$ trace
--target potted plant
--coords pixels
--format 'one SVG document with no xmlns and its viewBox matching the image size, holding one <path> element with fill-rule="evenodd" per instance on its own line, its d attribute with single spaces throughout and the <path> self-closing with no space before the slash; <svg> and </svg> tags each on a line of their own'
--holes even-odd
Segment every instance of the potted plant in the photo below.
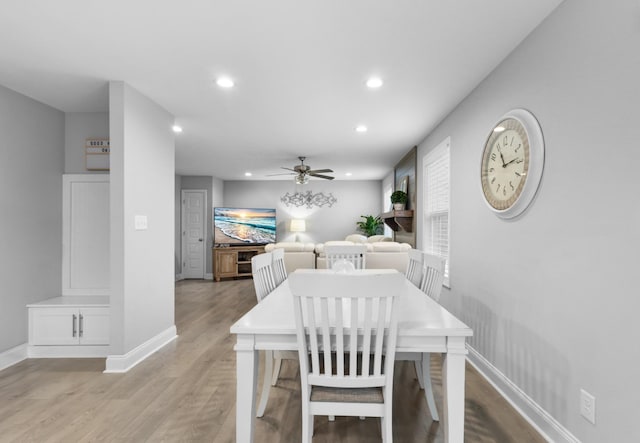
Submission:
<svg viewBox="0 0 640 443">
<path fill-rule="evenodd" d="M 390 198 L 391 201 L 393 205 L 394 210 L 404 210 L 408 199 L 408 196 L 406 192 L 399 190 L 393 192 Z"/>
<path fill-rule="evenodd" d="M 358 229 L 362 232 L 368 237 L 379 234 L 382 234 L 382 227 L 383 223 L 379 216 L 375 217 L 371 215 L 363 216 L 360 217 L 366 220 L 357 222 Z"/>
</svg>

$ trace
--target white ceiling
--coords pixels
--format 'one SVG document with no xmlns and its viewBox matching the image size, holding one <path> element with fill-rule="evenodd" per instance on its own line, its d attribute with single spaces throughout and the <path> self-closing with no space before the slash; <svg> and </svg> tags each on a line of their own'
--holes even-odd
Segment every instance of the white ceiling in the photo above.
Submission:
<svg viewBox="0 0 640 443">
<path fill-rule="evenodd" d="M 66 112 L 108 111 L 108 80 L 123 80 L 167 109 L 185 131 L 176 136 L 176 173 L 187 175 L 211 175 L 226 180 L 244 180 L 245 171 L 252 171 L 254 181 L 298 163 L 297 156 L 304 155 L 312 168 L 334 168 L 336 179 L 346 179 L 345 172 L 352 172 L 350 179 L 382 179 L 408 150 L 422 140 L 472 89 L 488 75 L 562 0 L 306 0 L 232 1 L 196 0 L 170 1 L 162 0 L 13 0 L 3 3 L 0 19 L 0 84 Z M 214 81 L 223 74 L 234 78 L 236 87 L 222 90 Z M 379 90 L 369 90 L 364 83 L 370 75 L 380 76 L 385 82 Z M 368 133 L 355 133 L 357 124 L 368 125 Z"/>
</svg>

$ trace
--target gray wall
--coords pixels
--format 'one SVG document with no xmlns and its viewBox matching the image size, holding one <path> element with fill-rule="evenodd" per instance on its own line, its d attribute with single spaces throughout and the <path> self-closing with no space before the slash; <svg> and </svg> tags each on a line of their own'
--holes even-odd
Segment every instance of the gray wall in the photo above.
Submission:
<svg viewBox="0 0 640 443">
<path fill-rule="evenodd" d="M 109 114 L 106 112 L 93 112 L 89 113 L 65 113 L 65 156 L 64 173 L 110 173 L 107 171 L 87 171 L 85 163 L 85 141 L 89 138 L 109 138 Z"/>
<path fill-rule="evenodd" d="M 171 128 L 175 119 L 167 111 L 123 82 L 109 82 L 111 161 L 111 354 L 122 355 L 172 327 L 174 323 L 174 276 L 175 214 L 174 207 L 175 185 L 175 156 L 174 135 Z M 146 215 L 148 219 L 148 230 L 134 230 L 135 215 Z"/>
<path fill-rule="evenodd" d="M 420 144 L 418 156 L 421 187 L 423 155 L 451 135 L 451 290 L 444 293 L 441 302 L 473 327 L 472 347 L 583 443 L 640 441 L 640 429 L 636 426 L 640 385 L 636 372 L 640 361 L 640 351 L 636 342 L 640 300 L 637 285 L 640 213 L 639 195 L 640 131 L 640 4 L 636 0 L 596 1 L 567 0 L 530 36 Z M 483 201 L 479 173 L 482 146 L 492 125 L 507 111 L 520 106 L 533 112 L 541 123 L 546 144 L 546 158 L 543 181 L 533 204 L 518 220 L 504 221 L 491 214 Z M 582 387 L 596 396 L 596 427 L 584 420 L 579 414 L 579 391 Z"/>
<path fill-rule="evenodd" d="M 28 337 L 26 304 L 59 295 L 61 290 L 62 220 L 62 175 L 64 164 L 64 113 L 0 86 L 0 206 L 2 212 L 0 223 L 0 353 L 27 342 Z"/>
<path fill-rule="evenodd" d="M 289 232 L 289 221 L 294 218 L 303 218 L 307 220 L 307 232 L 299 234 L 299 241 L 316 243 L 332 240 L 341 240 L 348 235 L 356 232 L 356 222 L 361 220 L 360 215 L 379 215 L 381 211 L 381 181 L 335 181 L 312 180 L 306 185 L 296 185 L 292 181 L 225 181 L 224 186 L 224 205 L 232 207 L 257 207 L 276 208 L 277 222 L 277 241 L 295 241 L 295 234 Z M 310 210 L 306 206 L 298 207 L 284 205 L 280 200 L 286 193 L 293 194 L 297 191 L 305 193 L 310 190 L 314 194 L 320 192 L 333 195 L 338 201 L 331 207 L 314 207 Z"/>
<path fill-rule="evenodd" d="M 174 211 L 175 215 L 174 228 L 174 267 L 176 278 L 181 274 L 182 265 L 181 246 L 181 196 L 182 176 L 176 175 L 174 181 L 175 194 L 174 197 Z"/>
</svg>

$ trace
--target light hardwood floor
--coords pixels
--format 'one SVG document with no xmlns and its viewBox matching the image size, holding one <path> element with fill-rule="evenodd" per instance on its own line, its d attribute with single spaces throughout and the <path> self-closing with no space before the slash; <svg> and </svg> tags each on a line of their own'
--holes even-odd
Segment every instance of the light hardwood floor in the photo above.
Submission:
<svg viewBox="0 0 640 443">
<path fill-rule="evenodd" d="M 245 279 L 215 283 L 208 281 L 183 281 L 176 284 L 176 322 L 179 338 L 125 374 L 103 374 L 104 359 L 29 359 L 0 372 L 0 442 L 55 442 L 96 441 L 139 442 L 148 441 L 235 442 L 235 355 L 233 349 L 234 337 L 229 334 L 229 326 L 256 303 L 252 280 Z M 531 426 L 515 412 L 473 368 L 467 365 L 466 384 L 465 442 L 545 442 Z M 397 362 L 396 366 L 393 417 L 395 442 L 443 442 L 443 428 L 429 418 L 424 397 L 419 389 L 413 368 L 409 362 Z M 256 442 L 298 442 L 301 430 L 298 364 L 285 360 L 278 385 L 272 389 L 264 418 L 256 420 Z M 371 418 L 364 420 L 339 417 L 332 423 L 320 417 L 315 420 L 315 443 L 380 441 L 379 421 Z M 442 405 L 440 357 L 435 355 L 432 359 L 433 382 L 437 403 Z"/>
</svg>

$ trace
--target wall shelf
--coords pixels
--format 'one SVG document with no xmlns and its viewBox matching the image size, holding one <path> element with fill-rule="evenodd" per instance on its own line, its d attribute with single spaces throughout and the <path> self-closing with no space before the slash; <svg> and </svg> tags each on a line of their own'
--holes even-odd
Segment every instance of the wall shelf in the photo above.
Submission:
<svg viewBox="0 0 640 443">
<path fill-rule="evenodd" d="M 413 210 L 408 210 L 396 211 L 392 211 L 381 214 L 381 217 L 386 225 L 390 227 L 394 231 L 401 231 L 412 232 L 412 228 L 414 212 Z"/>
</svg>

